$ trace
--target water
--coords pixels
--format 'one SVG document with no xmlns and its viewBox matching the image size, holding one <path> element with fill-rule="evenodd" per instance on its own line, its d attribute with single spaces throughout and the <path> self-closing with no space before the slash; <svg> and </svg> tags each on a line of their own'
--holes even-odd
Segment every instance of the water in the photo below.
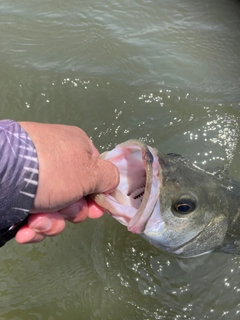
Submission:
<svg viewBox="0 0 240 320">
<path fill-rule="evenodd" d="M 139 138 L 163 152 L 181 153 L 204 169 L 226 168 L 234 179 L 240 180 L 239 153 L 240 62 L 240 5 L 239 1 L 192 1 L 188 0 L 172 1 L 135 0 L 114 2 L 106 0 L 98 1 L 0 1 L 0 70 L 1 118 L 6 118 L 77 125 L 86 131 L 100 151 L 112 148 L 118 143 L 131 138 Z M 46 240 L 38 245 L 19 246 L 13 241 L 1 249 L 0 298 L 0 319 L 44 319 L 137 320 L 160 319 L 239 319 L 240 273 L 240 257 L 216 253 L 194 259 L 180 260 L 162 253 L 139 237 L 128 233 L 125 228 L 106 215 L 97 221 L 88 220 L 81 225 L 70 225 L 60 236 Z"/>
</svg>

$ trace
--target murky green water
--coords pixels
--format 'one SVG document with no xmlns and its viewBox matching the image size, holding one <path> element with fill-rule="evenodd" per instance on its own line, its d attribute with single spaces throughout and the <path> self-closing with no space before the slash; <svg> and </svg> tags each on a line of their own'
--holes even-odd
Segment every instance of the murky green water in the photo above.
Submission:
<svg viewBox="0 0 240 320">
<path fill-rule="evenodd" d="M 0 72 L 1 118 L 70 124 L 80 126 L 91 136 L 96 146 L 102 151 L 130 138 L 139 138 L 165 152 L 173 152 L 183 154 L 203 168 L 229 167 L 231 176 L 240 181 L 239 159 L 240 57 L 240 2 L 227 0 L 209 1 L 173 0 L 87 1 L 24 1 L 0 1 Z M 38 245 L 19 246 L 13 241 L 1 249 L 0 264 L 0 319 L 74 319 L 94 320 L 203 319 L 240 319 L 240 257 L 222 254 L 212 254 L 194 259 L 179 260 L 162 253 L 139 237 L 131 234 L 108 215 L 96 221 L 87 221 L 81 225 L 69 225 L 62 235 L 45 241 Z"/>
</svg>

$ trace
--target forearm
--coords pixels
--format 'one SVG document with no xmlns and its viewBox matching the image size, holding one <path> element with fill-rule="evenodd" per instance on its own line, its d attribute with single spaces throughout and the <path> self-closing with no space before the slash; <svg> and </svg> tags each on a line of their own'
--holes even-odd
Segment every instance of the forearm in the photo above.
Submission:
<svg viewBox="0 0 240 320">
<path fill-rule="evenodd" d="M 2 120 L 0 123 L 0 201 L 0 229 L 10 226 L 23 220 L 28 215 L 30 210 L 32 207 L 38 184 L 38 160 L 36 150 L 32 141 L 24 129 L 16 122 L 9 120 Z"/>
</svg>

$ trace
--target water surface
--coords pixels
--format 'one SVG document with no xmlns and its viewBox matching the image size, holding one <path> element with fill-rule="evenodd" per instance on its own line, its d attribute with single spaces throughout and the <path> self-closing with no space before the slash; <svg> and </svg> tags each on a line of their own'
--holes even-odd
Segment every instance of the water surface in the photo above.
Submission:
<svg viewBox="0 0 240 320">
<path fill-rule="evenodd" d="M 182 154 L 207 171 L 225 167 L 233 179 L 240 180 L 239 153 L 240 62 L 240 5 L 239 1 L 210 1 L 170 0 L 166 1 L 136 0 L 116 2 L 108 1 L 22 1 L 0 1 L 0 70 L 1 118 L 5 118 L 77 125 L 86 131 L 100 151 L 113 148 L 116 144 L 131 138 L 138 138 L 166 153 L 173 152 Z M 0 319 L 88 319 L 92 320 L 165 319 L 239 319 L 240 273 L 240 259 L 236 256 L 216 253 L 194 259 L 181 260 L 164 254 L 137 236 L 127 232 L 125 228 L 106 215 L 97 221 L 87 221 L 80 225 L 70 225 L 60 236 L 46 240 L 38 245 L 19 246 L 13 241 L 1 249 L 0 298 Z"/>
</svg>

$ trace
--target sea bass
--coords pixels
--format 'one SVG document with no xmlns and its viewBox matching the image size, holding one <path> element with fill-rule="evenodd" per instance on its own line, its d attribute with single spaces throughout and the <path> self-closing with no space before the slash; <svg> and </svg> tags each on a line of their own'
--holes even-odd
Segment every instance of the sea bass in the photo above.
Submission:
<svg viewBox="0 0 240 320">
<path fill-rule="evenodd" d="M 240 188 L 232 182 L 218 177 L 199 168 L 181 156 L 174 154 L 163 155 L 156 149 L 151 147 L 138 140 L 130 140 L 116 146 L 113 150 L 103 153 L 100 158 L 110 161 L 116 165 L 120 172 L 120 182 L 116 190 L 108 194 L 97 194 L 92 197 L 94 201 L 127 228 L 130 232 L 140 234 L 155 246 L 168 253 L 181 257 L 192 257 L 215 251 L 219 251 L 240 254 Z"/>
</svg>

